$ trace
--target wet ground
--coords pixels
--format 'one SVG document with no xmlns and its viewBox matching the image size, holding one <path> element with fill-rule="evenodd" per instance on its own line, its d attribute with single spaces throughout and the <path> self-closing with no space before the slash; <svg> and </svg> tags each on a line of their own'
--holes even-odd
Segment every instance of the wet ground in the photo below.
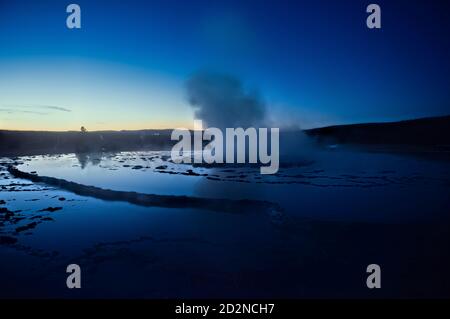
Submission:
<svg viewBox="0 0 450 319">
<path fill-rule="evenodd" d="M 445 274 L 450 265 L 449 240 L 449 216 L 450 162 L 419 158 L 341 150 L 319 151 L 310 157 L 285 162 L 276 176 L 259 175 L 259 167 L 218 166 L 212 167 L 172 163 L 168 152 L 125 152 L 114 154 L 77 154 L 0 158 L 0 297 L 145 297 L 149 298 L 190 297 L 437 297 L 450 296 L 449 280 Z M 13 166 L 24 172 L 114 191 L 205 199 L 223 200 L 224 205 L 230 201 L 246 199 L 271 203 L 281 209 L 246 208 L 235 213 L 210 208 L 150 206 L 133 204 L 128 201 L 111 201 L 97 198 L 95 194 L 79 195 L 62 187 L 16 178 L 6 169 Z M 366 288 L 366 266 L 373 263 L 380 264 L 382 271 L 382 289 L 374 291 Z M 82 290 L 66 289 L 66 266 L 71 263 L 80 264 L 82 271 Z"/>
</svg>

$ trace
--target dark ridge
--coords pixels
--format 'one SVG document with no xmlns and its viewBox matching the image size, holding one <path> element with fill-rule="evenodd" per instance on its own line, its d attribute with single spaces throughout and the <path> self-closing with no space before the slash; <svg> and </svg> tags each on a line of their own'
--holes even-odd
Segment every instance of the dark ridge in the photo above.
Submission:
<svg viewBox="0 0 450 319">
<path fill-rule="evenodd" d="M 340 144 L 389 145 L 430 146 L 438 146 L 450 149 L 450 116 L 443 116 L 441 117 L 434 117 L 385 123 L 372 123 L 332 126 L 307 130 L 304 132 L 308 135 L 315 138 L 318 142 L 326 144 Z"/>
<path fill-rule="evenodd" d="M 17 178 L 23 178 L 38 183 L 44 183 L 48 185 L 55 186 L 82 196 L 93 197 L 99 199 L 110 201 L 123 201 L 142 206 L 153 206 L 169 208 L 190 208 L 203 209 L 231 213 L 241 213 L 266 211 L 271 213 L 276 212 L 281 213 L 281 207 L 277 204 L 266 201 L 252 200 L 239 200 L 202 198 L 182 196 L 146 194 L 140 193 L 109 190 L 92 186 L 88 186 L 60 179 L 32 174 L 23 172 L 12 166 L 7 168 L 11 174 Z"/>
<path fill-rule="evenodd" d="M 0 156 L 40 155 L 45 154 L 76 153 L 98 152 L 102 151 L 107 152 L 143 150 L 169 150 L 175 142 L 170 139 L 171 130 L 151 130 L 129 131 L 108 131 L 82 132 L 70 131 L 66 132 L 14 131 L 0 130 Z"/>
<path fill-rule="evenodd" d="M 171 130 L 108 131 L 80 132 L 73 131 L 63 132 L 17 131 L 0 130 L 0 156 L 14 156 L 71 153 L 109 152 L 132 151 L 160 151 L 169 150 L 177 142 L 171 140 Z M 434 117 L 386 123 L 369 123 L 334 126 L 305 130 L 306 135 L 311 137 L 321 144 L 354 144 L 370 146 L 375 145 L 390 145 L 394 147 L 401 145 L 412 147 L 425 147 L 429 149 L 450 150 L 450 116 Z M 281 131 L 280 139 L 288 138 L 295 140 L 300 139 L 301 131 Z"/>
</svg>

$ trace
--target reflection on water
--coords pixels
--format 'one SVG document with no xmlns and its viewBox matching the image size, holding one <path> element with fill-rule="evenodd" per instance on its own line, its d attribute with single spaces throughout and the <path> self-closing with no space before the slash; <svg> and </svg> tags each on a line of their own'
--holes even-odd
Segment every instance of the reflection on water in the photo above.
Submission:
<svg viewBox="0 0 450 319">
<path fill-rule="evenodd" d="M 80 164 L 81 169 L 83 169 L 89 164 L 95 166 L 100 164 L 102 160 L 102 158 L 104 154 L 100 152 L 91 153 L 87 153 L 85 152 L 83 153 L 75 153 L 75 155 Z"/>
<path fill-rule="evenodd" d="M 135 152 L 79 154 L 21 157 L 15 161 L 8 159 L 0 159 L 0 257 L 3 262 L 0 266 L 1 296 L 9 296 L 13 293 L 23 296 L 70 296 L 60 285 L 65 282 L 65 266 L 69 263 L 80 263 L 87 279 L 81 295 L 103 297 L 260 297 L 369 296 L 357 274 L 365 271 L 363 266 L 376 261 L 402 276 L 381 296 L 415 294 L 415 289 L 403 289 L 423 274 L 433 274 L 421 281 L 420 290 L 446 295 L 435 287 L 450 265 L 450 256 L 443 242 L 447 242 L 450 172 L 449 163 L 400 156 L 340 151 L 323 151 L 304 161 L 282 166 L 277 175 L 260 175 L 258 167 L 239 167 L 231 166 L 206 167 L 171 163 L 169 152 Z M 77 195 L 56 187 L 15 178 L 5 169 L 13 163 L 23 171 L 113 190 L 164 195 L 180 195 L 209 198 L 250 199 L 270 201 L 283 207 L 283 219 L 277 219 L 269 213 L 249 208 L 245 214 L 231 214 L 188 208 L 143 207 L 120 201 L 108 201 Z M 27 273 L 35 285 L 15 280 L 20 273 Z M 410 273 L 403 273 L 406 262 Z M 425 271 L 429 265 L 433 265 L 433 271 Z"/>
<path fill-rule="evenodd" d="M 258 167 L 225 165 L 215 167 L 183 164 L 174 164 L 170 158 L 170 152 L 135 152 L 74 154 L 23 158 L 25 163 L 18 168 L 28 172 L 36 172 L 40 175 L 54 177 L 107 189 L 162 195 L 182 195 L 200 197 L 217 198 L 266 200 L 278 203 L 293 214 L 311 217 L 321 217 L 343 219 L 387 219 L 391 220 L 417 217 L 425 210 L 438 212 L 450 180 L 450 169 L 447 162 L 429 161 L 415 158 L 381 154 L 324 151 L 305 161 L 282 166 L 277 175 L 260 175 Z M 388 209 L 381 210 L 377 208 L 380 196 L 391 199 L 391 204 Z M 425 192 L 426 196 L 420 196 L 423 200 L 417 203 L 407 200 L 412 194 Z M 323 204 L 323 199 L 327 199 L 327 205 Z"/>
</svg>

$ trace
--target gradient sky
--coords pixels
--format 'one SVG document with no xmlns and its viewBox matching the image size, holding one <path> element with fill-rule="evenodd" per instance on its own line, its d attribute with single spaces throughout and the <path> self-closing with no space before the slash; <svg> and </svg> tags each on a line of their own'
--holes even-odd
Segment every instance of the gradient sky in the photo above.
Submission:
<svg viewBox="0 0 450 319">
<path fill-rule="evenodd" d="M 195 1 L 166 0 L 154 1 L 133 0 L 129 1 L 86 0 L 60 1 L 0 0 L 0 129 L 41 130 L 78 130 L 82 124 L 90 130 L 192 127 L 193 112 L 186 100 L 184 84 L 192 73 L 202 70 L 228 73 L 241 79 L 249 90 L 257 90 L 266 101 L 270 117 L 281 125 L 299 125 L 304 128 L 336 124 L 396 120 L 450 114 L 450 36 L 450 1 L 322 1 L 318 0 L 302 1 Z M 380 4 L 382 11 L 382 30 L 371 30 L 366 27 L 366 6 L 374 2 Z M 80 4 L 82 13 L 82 30 L 66 28 L 66 6 L 71 3 Z"/>
</svg>

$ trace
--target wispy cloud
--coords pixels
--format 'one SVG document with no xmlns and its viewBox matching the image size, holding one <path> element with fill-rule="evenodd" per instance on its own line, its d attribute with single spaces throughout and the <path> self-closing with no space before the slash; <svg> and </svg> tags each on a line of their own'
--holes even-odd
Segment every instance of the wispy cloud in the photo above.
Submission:
<svg viewBox="0 0 450 319">
<path fill-rule="evenodd" d="M 58 106 L 52 106 L 47 105 L 43 106 L 35 106 L 38 107 L 48 109 L 60 111 L 65 112 L 71 112 L 73 111 L 69 109 L 64 107 Z"/>
<path fill-rule="evenodd" d="M 50 105 L 3 105 L 3 108 L 0 108 L 0 112 L 6 112 L 10 114 L 15 113 L 22 113 L 35 114 L 44 115 L 49 114 L 49 112 L 37 111 L 31 111 L 28 109 L 48 110 L 52 111 L 67 112 L 72 112 L 72 110 L 65 107 Z"/>
<path fill-rule="evenodd" d="M 26 114 L 44 115 L 46 115 L 49 113 L 43 112 L 34 111 L 20 110 L 9 108 L 0 108 L 0 112 L 1 112 L 9 114 L 25 113 Z"/>
</svg>

